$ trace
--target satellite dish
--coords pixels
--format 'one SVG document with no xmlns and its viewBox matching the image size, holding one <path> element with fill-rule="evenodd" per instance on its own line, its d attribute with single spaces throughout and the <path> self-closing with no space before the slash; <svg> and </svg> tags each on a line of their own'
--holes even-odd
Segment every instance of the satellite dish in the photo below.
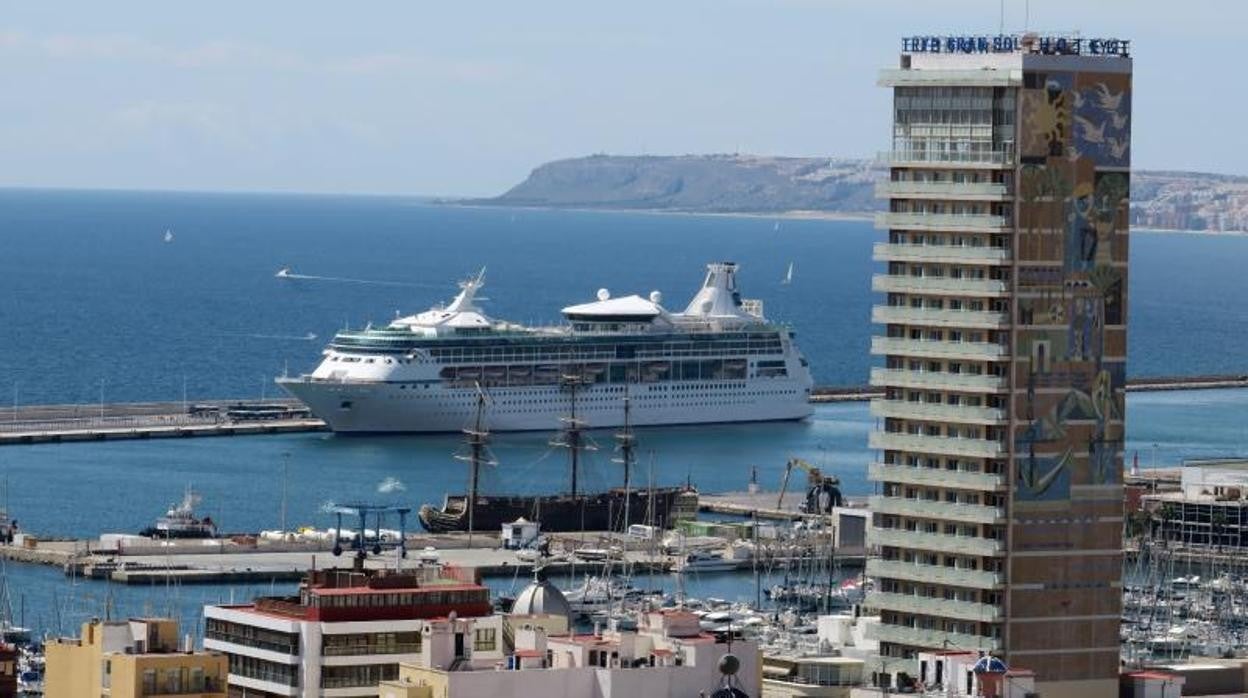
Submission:
<svg viewBox="0 0 1248 698">
<path fill-rule="evenodd" d="M 709 300 L 705 300 L 701 305 L 701 310 L 703 314 L 707 314 L 709 315 L 713 307 L 713 301 Z"/>
<path fill-rule="evenodd" d="M 597 292 L 597 299 L 600 301 L 607 301 L 610 297 L 610 292 L 605 288 L 600 288 Z"/>
<path fill-rule="evenodd" d="M 661 304 L 662 299 L 662 295 L 660 291 L 654 289 L 649 295 L 649 299 L 653 304 L 657 305 Z"/>
</svg>

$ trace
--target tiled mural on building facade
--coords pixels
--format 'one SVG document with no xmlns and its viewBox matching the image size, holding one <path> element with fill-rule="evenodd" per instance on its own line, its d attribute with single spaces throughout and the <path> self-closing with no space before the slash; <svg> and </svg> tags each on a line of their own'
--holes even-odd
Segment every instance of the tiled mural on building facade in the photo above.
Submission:
<svg viewBox="0 0 1248 698">
<path fill-rule="evenodd" d="M 1120 483 L 1125 388 L 1126 242 L 1128 188 L 1130 88 L 1127 75 L 1058 73 L 1033 77 L 1021 90 L 1022 120 L 1018 136 L 1021 164 L 1017 185 L 1019 208 L 1018 260 L 1018 354 L 1024 357 L 1017 368 L 1016 385 L 1026 393 L 1016 401 L 1020 424 L 1014 435 L 1017 468 L 1015 502 L 1068 501 L 1072 486 Z"/>
</svg>

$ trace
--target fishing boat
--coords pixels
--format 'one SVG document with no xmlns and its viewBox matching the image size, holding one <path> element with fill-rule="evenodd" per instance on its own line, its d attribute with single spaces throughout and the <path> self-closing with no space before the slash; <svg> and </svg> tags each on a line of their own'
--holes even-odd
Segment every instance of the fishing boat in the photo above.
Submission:
<svg viewBox="0 0 1248 698">
<path fill-rule="evenodd" d="M 579 479 L 582 453 L 594 447 L 585 437 L 585 422 L 578 417 L 576 394 L 581 386 L 580 379 L 565 375 L 561 380 L 571 396 L 572 413 L 563 420 L 563 429 L 549 445 L 568 450 L 571 476 L 568 491 L 553 495 L 486 494 L 479 491 L 481 466 L 496 464 L 487 447 L 489 433 L 484 420 L 488 401 L 484 390 L 479 392 L 477 410 L 473 425 L 464 430 L 467 454 L 455 456 L 469 464 L 469 493 L 446 496 L 441 507 L 425 504 L 419 510 L 420 523 L 429 531 L 435 533 L 464 531 L 497 532 L 502 525 L 522 517 L 540 522 L 543 532 L 626 530 L 631 524 L 647 524 L 666 529 L 680 519 L 692 517 L 697 509 L 697 492 L 688 486 L 632 488 L 631 471 L 634 464 L 635 440 L 628 414 L 631 410 L 629 397 L 623 399 L 624 427 L 616 436 L 619 455 L 614 461 L 624 466 L 623 486 L 598 492 L 582 492 Z"/>
<path fill-rule="evenodd" d="M 217 527 L 210 517 L 197 518 L 193 509 L 201 500 L 200 496 L 188 487 L 181 502 L 170 507 L 164 516 L 157 519 L 154 524 L 140 531 L 141 536 L 159 539 L 197 539 L 214 538 L 217 534 Z"/>
</svg>

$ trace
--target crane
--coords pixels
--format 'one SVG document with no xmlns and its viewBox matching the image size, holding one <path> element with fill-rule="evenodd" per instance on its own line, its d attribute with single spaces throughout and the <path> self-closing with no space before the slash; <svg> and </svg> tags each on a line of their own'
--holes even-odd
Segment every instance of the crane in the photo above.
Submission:
<svg viewBox="0 0 1248 698">
<path fill-rule="evenodd" d="M 781 509 L 792 471 L 795 467 L 807 472 L 807 492 L 806 501 L 801 505 L 801 510 L 806 513 L 820 514 L 829 513 L 832 507 L 841 505 L 844 501 L 839 488 L 839 477 L 823 474 L 819 469 L 801 458 L 791 457 L 786 464 L 778 498 L 777 509 Z"/>
</svg>

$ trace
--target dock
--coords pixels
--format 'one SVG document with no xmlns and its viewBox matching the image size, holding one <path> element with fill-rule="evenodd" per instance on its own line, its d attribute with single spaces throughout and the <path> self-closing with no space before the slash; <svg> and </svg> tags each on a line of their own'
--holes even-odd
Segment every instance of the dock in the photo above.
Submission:
<svg viewBox="0 0 1248 698">
<path fill-rule="evenodd" d="M 333 556 L 331 543 L 324 541 L 292 542 L 257 540 L 249 535 L 207 540 L 140 541 L 102 547 L 98 540 L 44 540 L 22 533 L 13 544 L 0 544 L 0 556 L 8 561 L 55 566 L 72 578 L 103 580 L 130 585 L 256 584 L 299 581 L 309 568 L 352 565 L 355 553 L 349 549 Z M 406 540 L 407 556 L 401 561 L 393 548 L 365 558 L 366 568 L 418 567 L 426 555 L 444 564 L 474 569 L 483 576 L 531 575 L 536 561 L 517 556 L 516 551 L 501 548 L 499 533 L 409 534 Z M 661 554 L 659 541 L 630 538 L 618 532 L 585 531 L 547 534 L 553 556 L 540 560 L 542 568 L 555 574 L 626 564 L 636 572 L 671 573 L 679 556 Z M 756 561 L 748 557 L 736 561 L 735 570 L 748 571 L 758 566 L 774 569 L 809 559 L 786 542 L 773 545 L 764 540 L 758 548 Z M 739 512 L 768 501 L 775 504 L 776 492 L 751 495 L 712 495 L 705 509 Z M 854 540 L 838 550 L 839 563 L 851 566 L 866 564 L 862 540 Z M 577 555 L 580 549 L 618 548 L 620 552 L 609 560 L 588 560 Z M 794 509 L 782 512 L 785 518 L 801 517 L 796 511 L 802 496 L 790 494 L 785 499 Z"/>
<path fill-rule="evenodd" d="M 17 444 L 222 436 L 323 431 L 327 429 L 323 421 L 306 415 L 306 408 L 297 401 L 289 399 L 269 400 L 219 400 L 198 402 L 193 405 L 165 402 L 35 406 L 0 409 L 0 445 Z M 262 406 L 282 407 L 274 415 L 254 416 L 245 414 L 250 410 Z M 244 417 L 230 417 L 231 410 L 245 413 Z"/>
<path fill-rule="evenodd" d="M 324 421 L 306 414 L 305 405 L 291 398 L 263 400 L 206 400 L 193 403 L 170 402 L 112 403 L 0 407 L 0 445 L 140 439 L 180 438 L 327 431 Z M 1182 377 L 1149 377 L 1127 380 L 1127 392 L 1248 388 L 1248 373 Z M 882 391 L 870 386 L 815 386 L 809 398 L 812 403 L 860 402 L 883 397 Z M 248 408 L 279 406 L 291 413 L 289 417 L 280 414 L 246 415 Z M 231 409 L 244 413 L 240 418 L 230 417 Z"/>
</svg>

